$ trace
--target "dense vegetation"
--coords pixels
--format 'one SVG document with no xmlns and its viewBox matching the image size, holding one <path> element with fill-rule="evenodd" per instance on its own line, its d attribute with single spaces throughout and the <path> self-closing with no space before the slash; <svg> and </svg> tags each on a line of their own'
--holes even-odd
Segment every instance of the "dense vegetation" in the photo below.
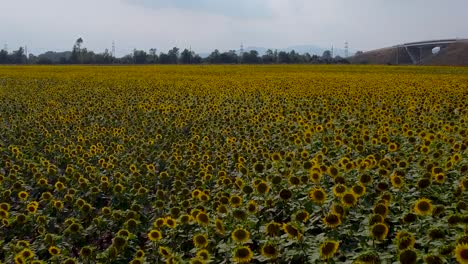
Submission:
<svg viewBox="0 0 468 264">
<path fill-rule="evenodd" d="M 43 66 L 39 67 L 0 67 L 0 261 L 7 263 L 224 263 L 393 263 L 468 263 L 468 195 L 468 74 L 463 68 L 335 66 L 206 66 L 74 67 Z"/>
</svg>

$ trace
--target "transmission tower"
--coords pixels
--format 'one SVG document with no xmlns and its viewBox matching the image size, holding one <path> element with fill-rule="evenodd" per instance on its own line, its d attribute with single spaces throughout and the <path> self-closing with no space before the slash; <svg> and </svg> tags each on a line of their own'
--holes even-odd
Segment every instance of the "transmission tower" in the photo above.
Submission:
<svg viewBox="0 0 468 264">
<path fill-rule="evenodd" d="M 332 44 L 331 51 L 331 57 L 334 58 L 334 47 Z"/>
<path fill-rule="evenodd" d="M 115 57 L 115 41 L 112 41 L 112 57 Z"/>
<path fill-rule="evenodd" d="M 349 44 L 346 40 L 345 45 L 345 57 L 346 59 L 349 55 Z"/>
<path fill-rule="evenodd" d="M 5 43 L 4 45 L 4 49 L 2 50 L 6 50 L 4 51 L 8 52 L 8 44 Z"/>
<path fill-rule="evenodd" d="M 244 47 L 242 42 L 240 46 L 239 61 L 242 62 L 243 52 L 244 54 Z"/>
</svg>

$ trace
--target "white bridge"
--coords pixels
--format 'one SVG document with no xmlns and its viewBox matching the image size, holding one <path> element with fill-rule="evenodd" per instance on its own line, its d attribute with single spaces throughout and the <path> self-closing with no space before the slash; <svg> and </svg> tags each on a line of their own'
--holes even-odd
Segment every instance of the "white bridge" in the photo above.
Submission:
<svg viewBox="0 0 468 264">
<path fill-rule="evenodd" d="M 398 65 L 400 56 L 406 57 L 405 54 L 398 54 L 402 52 L 407 53 L 413 64 L 418 64 L 428 58 L 434 56 L 433 51 L 434 48 L 438 48 L 441 50 L 445 49 L 448 45 L 459 42 L 468 42 L 468 39 L 460 39 L 456 38 L 454 39 L 446 39 L 423 41 L 413 42 L 396 45 L 390 48 L 396 49 L 396 62 Z"/>
</svg>

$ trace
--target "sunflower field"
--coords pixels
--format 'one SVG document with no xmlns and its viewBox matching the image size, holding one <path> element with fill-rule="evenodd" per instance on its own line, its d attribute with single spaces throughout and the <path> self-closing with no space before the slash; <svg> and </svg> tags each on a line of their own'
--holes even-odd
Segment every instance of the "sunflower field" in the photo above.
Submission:
<svg viewBox="0 0 468 264">
<path fill-rule="evenodd" d="M 0 263 L 278 263 L 468 263 L 468 70 L 464 68 L 436 67 L 336 66 L 277 66 L 24 66 L 0 67 Z"/>
</svg>

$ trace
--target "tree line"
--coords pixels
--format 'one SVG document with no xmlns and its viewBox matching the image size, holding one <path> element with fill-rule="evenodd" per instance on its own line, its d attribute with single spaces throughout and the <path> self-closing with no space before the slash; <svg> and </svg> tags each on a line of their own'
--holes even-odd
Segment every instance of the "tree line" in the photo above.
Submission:
<svg viewBox="0 0 468 264">
<path fill-rule="evenodd" d="M 299 64 L 303 63 L 320 64 L 333 64 L 338 63 L 345 64 L 349 63 L 346 59 L 338 56 L 333 57 L 331 51 L 325 50 L 321 56 L 308 54 L 310 53 L 299 54 L 293 50 L 289 52 L 268 49 L 262 56 L 255 50 L 239 53 L 235 50 L 221 52 L 217 49 L 212 52 L 207 57 L 203 58 L 190 49 L 181 50 L 175 47 L 166 52 L 162 52 L 158 53 L 156 49 L 151 49 L 147 51 L 135 49 L 132 53 L 119 58 L 116 57 L 106 49 L 103 53 L 96 53 L 83 47 L 83 39 L 79 37 L 76 41 L 71 51 L 61 52 L 56 52 L 50 51 L 36 56 L 32 54 L 26 55 L 23 47 L 10 53 L 5 50 L 0 50 L 0 64 L 278 64 Z"/>
</svg>

